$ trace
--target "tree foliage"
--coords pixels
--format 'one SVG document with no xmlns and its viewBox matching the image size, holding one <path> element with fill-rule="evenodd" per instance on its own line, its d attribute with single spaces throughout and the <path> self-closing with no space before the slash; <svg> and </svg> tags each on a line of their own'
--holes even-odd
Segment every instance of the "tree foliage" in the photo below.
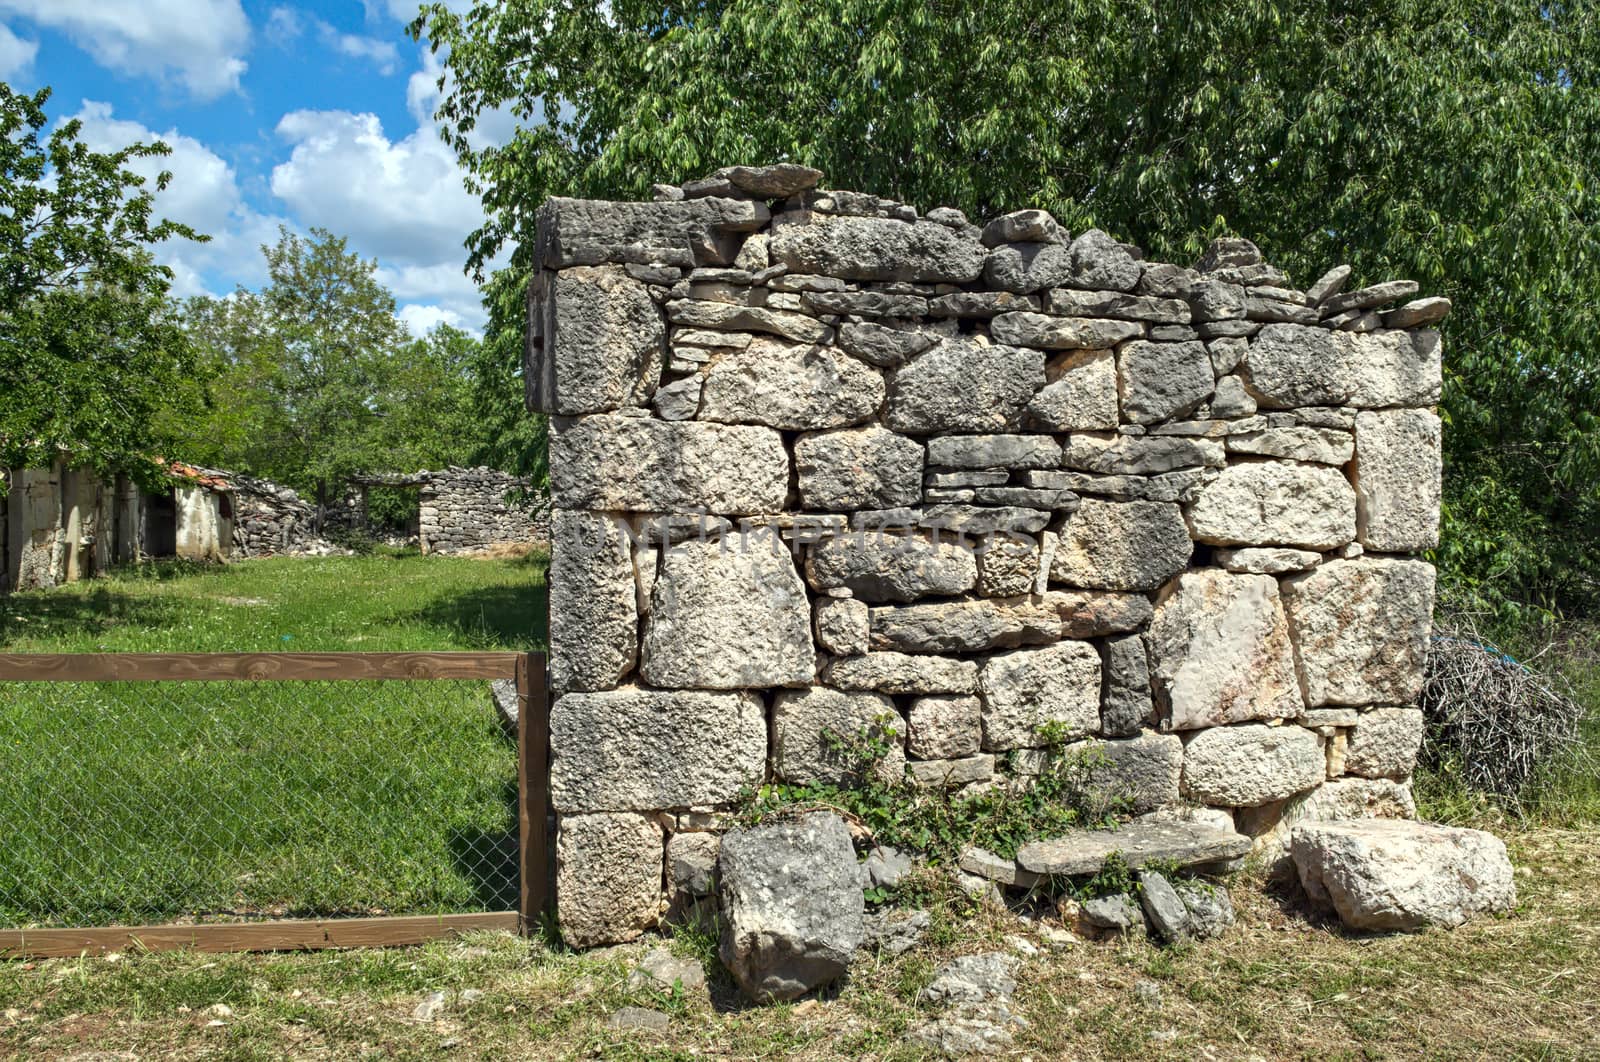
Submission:
<svg viewBox="0 0 1600 1062">
<path fill-rule="evenodd" d="M 1597 588 L 1588 573 L 1600 539 L 1600 347 L 1596 341 L 1600 294 L 1600 15 L 1593 5 L 1479 0 L 1163 3 L 1156 0 L 1018 0 L 1000 5 L 921 0 L 614 0 L 606 5 L 549 0 L 514 0 L 457 11 L 431 3 L 411 27 L 445 57 L 438 117 L 489 214 L 468 245 L 477 272 L 507 247 L 517 279 L 527 271 L 535 210 L 546 196 L 644 197 L 651 181 L 696 178 L 721 165 L 792 159 L 822 168 L 831 184 L 984 215 L 1042 205 L 1075 230 L 1096 224 L 1169 260 L 1192 257 L 1217 233 L 1244 233 L 1303 284 L 1337 261 L 1353 263 L 1356 283 L 1409 276 L 1457 305 L 1446 325 L 1448 494 L 1445 565 L 1460 592 L 1494 601 L 1587 602 Z M 514 113 L 521 125 L 509 144 L 483 145 L 476 124 L 493 111 Z"/>
<path fill-rule="evenodd" d="M 149 484 L 159 478 L 158 456 L 175 454 L 173 428 L 182 418 L 166 415 L 180 398 L 195 395 L 197 364 L 166 303 L 172 272 L 154 262 L 148 248 L 170 238 L 205 239 L 186 226 L 153 217 L 153 193 L 166 187 L 171 174 L 162 172 L 151 186 L 128 166 L 136 159 L 165 156 L 170 150 L 164 143 L 134 144 L 113 153 L 95 153 L 78 140 L 82 124 L 75 119 L 58 125 L 43 141 L 49 89 L 27 96 L 0 82 L 0 382 L 0 468 L 48 465 L 59 456 L 106 473 L 126 472 Z"/>
</svg>

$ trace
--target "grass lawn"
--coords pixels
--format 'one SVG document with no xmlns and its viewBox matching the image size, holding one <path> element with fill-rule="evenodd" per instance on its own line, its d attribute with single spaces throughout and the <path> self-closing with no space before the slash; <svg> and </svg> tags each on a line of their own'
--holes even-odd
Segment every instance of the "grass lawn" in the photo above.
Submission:
<svg viewBox="0 0 1600 1062">
<path fill-rule="evenodd" d="M 0 775 L 0 925 L 84 925 L 242 916 L 465 911 L 512 907 L 515 899 L 515 747 L 498 726 L 484 682 L 0 684 L 0 741 L 9 765 Z M 156 567 L 0 601 L 0 649 L 20 652 L 527 649 L 544 643 L 543 560 L 538 557 L 492 560 L 401 555 L 260 560 L 220 568 Z"/>
</svg>

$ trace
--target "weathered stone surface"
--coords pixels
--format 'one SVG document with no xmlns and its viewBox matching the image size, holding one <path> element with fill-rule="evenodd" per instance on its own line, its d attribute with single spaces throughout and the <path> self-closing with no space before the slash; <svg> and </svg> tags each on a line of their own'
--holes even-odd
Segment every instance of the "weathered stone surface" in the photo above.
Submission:
<svg viewBox="0 0 1600 1062">
<path fill-rule="evenodd" d="M 673 324 L 684 327 L 766 333 L 796 342 L 811 343 L 827 342 L 833 335 L 832 329 L 814 318 L 797 313 L 755 306 L 736 305 L 707 299 L 685 299 L 672 302 L 668 305 L 668 315 Z"/>
<path fill-rule="evenodd" d="M 637 603 L 633 560 L 625 531 L 615 519 L 601 514 L 555 510 L 551 519 L 550 678 L 552 691 L 558 694 L 576 690 L 600 690 L 615 687 L 632 668 L 637 660 Z"/>
<path fill-rule="evenodd" d="M 1338 468 L 1279 462 L 1254 462 L 1229 465 L 1215 480 L 1203 487 L 1188 510 L 1189 527 L 1196 540 L 1222 546 L 1287 546 L 1326 551 L 1340 547 L 1355 538 L 1355 491 Z"/>
<path fill-rule="evenodd" d="M 774 218 L 770 249 L 773 262 L 786 265 L 794 272 L 819 274 L 851 280 L 885 280 L 964 283 L 978 278 L 988 254 L 973 232 L 960 232 L 930 221 L 905 222 L 886 219 L 832 216 L 801 211 L 781 214 Z"/>
<path fill-rule="evenodd" d="M 609 260 L 691 265 L 701 261 L 724 265 L 732 262 L 743 240 L 737 235 L 765 227 L 771 216 L 765 204 L 726 198 L 702 198 L 689 201 L 649 203 L 619 202 L 552 197 L 538 211 L 536 258 L 547 269 L 596 264 Z"/>
<path fill-rule="evenodd" d="M 960 852 L 958 865 L 962 871 L 1008 887 L 1031 888 L 1040 882 L 1039 876 L 1020 869 L 1014 860 L 997 855 L 989 850 L 969 845 Z"/>
<path fill-rule="evenodd" d="M 1215 392 L 1212 397 L 1210 407 L 1212 416 L 1226 418 L 1246 417 L 1256 413 L 1258 406 L 1254 398 L 1249 395 L 1241 378 L 1234 375 L 1227 375 L 1218 379 Z"/>
<path fill-rule="evenodd" d="M 1303 709 L 1288 627 L 1276 579 L 1266 575 L 1236 575 L 1209 569 L 1184 573 L 1156 608 L 1149 636 L 1153 683 L 1164 729 L 1189 730 L 1251 720 L 1297 717 Z"/>
<path fill-rule="evenodd" d="M 676 423 L 601 415 L 568 422 L 553 421 L 550 443 L 551 502 L 559 508 L 609 511 L 662 512 L 698 510 L 735 515 L 781 511 L 788 492 L 789 460 L 780 435 L 769 428 L 684 422 Z M 618 475 L 618 469 L 629 469 L 629 475 Z"/>
<path fill-rule="evenodd" d="M 1177 943 L 1189 939 L 1189 922 L 1188 911 L 1180 897 L 1163 875 L 1151 870 L 1144 870 L 1139 874 L 1141 904 L 1147 925 L 1158 939 L 1171 943 Z"/>
<path fill-rule="evenodd" d="M 1086 498 L 1058 529 L 1060 540 L 1051 564 L 1050 581 L 1087 589 L 1152 590 L 1186 568 L 1194 548 L 1178 505 L 1143 501 L 1120 502 Z"/>
<path fill-rule="evenodd" d="M 928 300 L 921 296 L 878 291 L 845 291 L 841 292 L 811 292 L 802 296 L 802 304 L 807 311 L 820 315 L 835 314 L 843 315 L 850 314 L 873 317 L 916 318 L 928 313 Z"/>
<path fill-rule="evenodd" d="M 1364 411 L 1356 417 L 1356 460 L 1354 468 L 1358 540 L 1368 549 L 1384 552 L 1419 551 L 1437 546 L 1442 486 L 1441 418 L 1428 409 Z"/>
<path fill-rule="evenodd" d="M 721 838 L 719 834 L 704 832 L 673 833 L 666 844 L 666 880 L 669 897 L 684 898 L 699 898 L 712 895 L 715 889 L 716 862 Z"/>
<path fill-rule="evenodd" d="M 1064 489 L 1015 486 L 980 486 L 974 490 L 974 499 L 977 504 L 986 506 L 1013 507 L 1050 511 L 1075 511 L 1078 505 L 1078 497 L 1072 492 Z"/>
<path fill-rule="evenodd" d="M 869 611 L 866 603 L 852 598 L 839 599 L 823 597 L 814 602 L 814 613 L 817 641 L 824 649 L 837 655 L 857 655 L 867 652 L 869 647 Z"/>
<path fill-rule="evenodd" d="M 1340 291 L 1352 272 L 1351 267 L 1347 265 L 1339 265 L 1330 269 L 1306 289 L 1308 305 L 1318 306 Z"/>
<path fill-rule="evenodd" d="M 985 662 L 979 675 L 979 693 L 982 700 L 983 747 L 990 752 L 1040 745 L 1039 728 L 1048 723 L 1060 724 L 1068 735 L 1093 733 L 1099 726 L 1100 658 L 1093 645 L 1069 640 L 1039 649 L 1026 649 L 997 654 Z"/>
<path fill-rule="evenodd" d="M 909 730 L 909 752 L 920 759 L 953 759 L 979 754 L 982 739 L 981 702 L 977 697 L 966 695 L 936 695 L 920 697 L 913 701 L 908 714 Z"/>
<path fill-rule="evenodd" d="M 1116 364 L 1113 353 L 1107 349 L 1074 352 L 1054 358 L 1046 366 L 1046 386 L 1028 403 L 1027 412 L 1031 424 L 1049 431 L 1080 431 L 1113 430 L 1117 427 L 1119 411 Z"/>
<path fill-rule="evenodd" d="M 891 698 L 871 692 L 845 692 L 818 686 L 803 690 L 780 690 L 773 705 L 772 726 L 774 767 L 780 779 L 797 784 L 855 785 L 864 782 L 858 764 L 834 745 L 838 742 L 852 743 L 865 736 L 886 745 L 890 750 L 876 765 L 875 773 L 885 781 L 897 781 L 904 772 L 905 727 Z"/>
<path fill-rule="evenodd" d="M 906 776 L 909 783 L 920 788 L 952 788 L 990 780 L 994 772 L 995 757 L 986 753 L 954 759 L 926 760 L 910 761 L 906 763 Z"/>
<path fill-rule="evenodd" d="M 931 347 L 940 337 L 932 333 L 904 330 L 871 323 L 848 323 L 840 326 L 837 341 L 840 348 L 870 364 L 886 368 L 896 366 Z"/>
<path fill-rule="evenodd" d="M 1064 467 L 1105 475 L 1125 476 L 1159 473 L 1190 467 L 1222 467 L 1225 462 L 1225 452 L 1222 444 L 1214 440 L 1172 436 L 1153 437 L 1121 435 L 1110 437 L 1074 435 L 1062 453 L 1061 462 Z"/>
<path fill-rule="evenodd" d="M 991 331 L 997 343 L 1049 350 L 1108 349 L 1123 341 L 1142 336 L 1146 328 L 1142 323 L 1121 320 L 1094 318 L 1063 318 L 1028 312 L 1013 312 L 996 316 L 991 323 Z"/>
<path fill-rule="evenodd" d="M 1190 303 L 1192 321 L 1198 323 L 1212 323 L 1242 319 L 1245 311 L 1245 294 L 1243 288 L 1237 285 L 1210 279 L 1195 280 L 1182 296 Z"/>
<path fill-rule="evenodd" d="M 1144 927 L 1144 917 L 1139 900 L 1127 892 L 1085 899 L 1080 905 L 1080 916 L 1085 924 L 1097 929 L 1119 932 L 1127 932 Z"/>
<path fill-rule="evenodd" d="M 1088 638 L 1137 630 L 1149 622 L 1152 614 L 1152 605 L 1144 594 L 1091 591 L 1071 591 L 1052 590 L 1037 596 L 1056 612 L 1062 623 L 1062 636 L 1068 638 Z"/>
<path fill-rule="evenodd" d="M 929 305 L 929 312 L 932 316 L 948 318 L 957 317 L 992 318 L 1000 314 L 1019 311 L 1038 312 L 1040 305 L 1039 296 L 1002 291 L 979 291 L 975 292 L 957 292 L 931 299 Z"/>
<path fill-rule="evenodd" d="M 1106 761 L 1092 771 L 1091 788 L 1104 799 L 1112 802 L 1119 813 L 1142 815 L 1176 804 L 1179 799 L 1184 753 L 1182 741 L 1175 735 L 1146 732 L 1125 740 L 1093 740 L 1071 746 L 1069 750 L 1083 749 Z"/>
<path fill-rule="evenodd" d="M 787 549 L 763 536 L 741 536 L 716 542 L 687 541 L 663 553 L 644 630 L 640 674 L 651 685 L 668 688 L 730 689 L 810 683 L 813 676 L 815 652 L 810 634 L 810 610 L 806 592 Z"/>
<path fill-rule="evenodd" d="M 1018 294 L 1037 292 L 1065 281 L 1072 269 L 1072 254 L 1069 247 L 1059 242 L 1030 242 L 1005 243 L 991 251 L 984 265 L 983 275 L 986 286 Z"/>
<path fill-rule="evenodd" d="M 962 504 L 939 504 L 928 506 L 923 513 L 919 526 L 962 536 L 984 536 L 998 533 L 1031 534 L 1041 531 L 1051 518 L 1048 511 L 1010 506 L 987 507 Z"/>
<path fill-rule="evenodd" d="M 1032 242 L 1067 243 L 1069 235 L 1056 220 L 1046 211 L 1038 209 L 1025 209 L 1008 213 L 995 218 L 983 227 L 981 240 L 985 246 L 993 248 L 1005 243 Z"/>
<path fill-rule="evenodd" d="M 1042 599 L 1025 598 L 983 599 L 872 608 L 870 612 L 872 649 L 918 653 L 965 652 L 1050 643 L 1061 637 L 1061 620 L 1055 609 Z"/>
<path fill-rule="evenodd" d="M 1074 239 L 1071 245 L 1072 258 L 1070 274 L 1063 283 L 1070 287 L 1094 290 L 1133 291 L 1139 282 L 1142 266 L 1124 246 L 1099 229 L 1090 229 Z"/>
<path fill-rule="evenodd" d="M 1314 567 L 1322 561 L 1322 555 L 1316 551 L 1268 547 L 1247 547 L 1239 549 L 1218 549 L 1215 554 L 1216 563 L 1228 571 L 1237 573 L 1276 574 L 1301 571 Z"/>
<path fill-rule="evenodd" d="M 765 713 L 761 700 L 752 694 L 624 689 L 595 693 L 570 693 L 557 699 L 551 710 L 551 798 L 556 809 L 564 814 L 605 811 L 643 810 L 723 803 L 736 799 L 742 787 L 761 782 L 767 748 Z"/>
<path fill-rule="evenodd" d="M 811 430 L 854 425 L 875 416 L 884 401 L 885 385 L 881 373 L 833 347 L 811 346 L 758 337 L 745 350 L 722 353 L 711 362 L 701 391 L 700 420 L 758 424 L 786 430 Z"/>
<path fill-rule="evenodd" d="M 1185 796 L 1208 804 L 1226 807 L 1252 807 L 1279 800 L 1318 786 L 1325 778 L 1325 759 L 1316 734 L 1298 726 L 1270 726 L 1254 723 L 1201 730 L 1186 742 L 1182 788 Z"/>
<path fill-rule="evenodd" d="M 1192 823 L 1150 821 L 1131 823 L 1117 830 L 1081 830 L 1057 838 L 1032 842 L 1023 846 L 1018 852 L 1017 863 L 1024 869 L 1035 873 L 1074 876 L 1095 874 L 1112 853 L 1119 854 L 1130 868 L 1137 869 L 1150 862 L 1172 861 L 1181 866 L 1201 865 L 1242 856 L 1250 850 L 1250 840 L 1239 834 Z"/>
<path fill-rule="evenodd" d="M 1438 333 L 1397 331 L 1374 334 L 1359 334 L 1293 324 L 1270 324 L 1254 337 L 1240 373 L 1253 395 L 1264 408 L 1340 405 L 1368 408 L 1396 406 L 1431 406 L 1439 400 L 1442 381 Z"/>
<path fill-rule="evenodd" d="M 925 596 L 948 596 L 962 593 L 975 586 L 978 565 L 972 550 L 955 542 L 950 535 L 869 531 L 859 531 L 821 541 L 812 547 L 806 561 L 806 578 L 819 591 L 842 586 L 864 601 L 910 602 Z"/>
<path fill-rule="evenodd" d="M 1222 886 L 1191 882 L 1174 884 L 1174 890 L 1186 909 L 1188 920 L 1187 930 L 1190 937 L 1199 940 L 1210 939 L 1220 936 L 1235 923 L 1235 913 L 1228 890 Z"/>
<path fill-rule="evenodd" d="M 632 941 L 657 922 L 662 907 L 663 830 L 650 817 L 639 814 L 566 814 L 559 821 L 556 845 L 557 870 L 556 879 L 557 912 L 563 940 L 571 947 L 582 948 Z"/>
<path fill-rule="evenodd" d="M 823 681 L 836 688 L 848 690 L 870 690 L 890 694 L 974 693 L 976 686 L 978 666 L 974 661 L 927 656 L 916 656 L 895 652 L 870 652 L 865 655 L 836 659 L 829 663 L 822 674 Z"/>
<path fill-rule="evenodd" d="M 1229 452 L 1275 457 L 1304 462 L 1342 465 L 1349 462 L 1354 452 L 1354 437 L 1348 432 L 1335 429 L 1306 426 L 1273 427 L 1262 431 L 1227 436 L 1226 445 Z"/>
<path fill-rule="evenodd" d="M 906 910 L 890 907 L 867 911 L 864 917 L 864 933 L 863 946 L 893 957 L 898 957 L 918 946 L 931 926 L 931 914 L 926 910 Z"/>
<path fill-rule="evenodd" d="M 1452 307 L 1451 300 L 1443 297 L 1431 297 L 1412 301 L 1399 308 L 1381 314 L 1383 327 L 1397 329 L 1422 327 L 1436 324 L 1449 314 Z"/>
<path fill-rule="evenodd" d="M 1417 293 L 1419 286 L 1414 280 L 1395 280 L 1374 285 L 1354 291 L 1328 297 L 1321 304 L 1321 310 L 1324 317 L 1332 316 L 1352 310 L 1365 310 L 1380 306 Z"/>
<path fill-rule="evenodd" d="M 1210 273 L 1226 267 L 1250 266 L 1260 264 L 1263 259 L 1258 247 L 1250 240 L 1240 237 L 1217 237 L 1212 240 L 1194 268 L 1200 273 Z"/>
<path fill-rule="evenodd" d="M 887 422 L 894 429 L 916 433 L 1004 431 L 1017 425 L 1028 402 L 1045 381 L 1044 358 L 1041 352 L 1002 345 L 984 345 L 971 339 L 947 339 L 895 369 L 890 380 Z"/>
<path fill-rule="evenodd" d="M 731 166 L 718 169 L 712 176 L 727 180 L 737 188 L 751 195 L 766 199 L 783 199 L 814 187 L 823 176 L 820 170 L 794 163 L 781 163 L 767 166 Z"/>
<path fill-rule="evenodd" d="M 539 271 L 531 289 L 530 340 L 527 385 L 529 408 L 545 413 L 576 414 L 600 412 L 647 404 L 656 390 L 665 362 L 665 325 L 645 285 L 627 275 L 620 265 L 574 267 L 558 273 Z"/>
<path fill-rule="evenodd" d="M 1190 269 L 1167 263 L 1145 262 L 1139 282 L 1136 289 L 1139 294 L 1161 298 L 1185 299 L 1192 284 L 1199 280 L 1199 274 Z"/>
<path fill-rule="evenodd" d="M 1137 634 L 1108 638 L 1102 645 L 1103 684 L 1100 733 L 1109 737 L 1126 737 L 1135 735 L 1150 718 L 1153 706 L 1147 652 L 1143 637 Z"/>
<path fill-rule="evenodd" d="M 1433 566 L 1421 561 L 1365 557 L 1326 562 L 1312 571 L 1283 580 L 1284 605 L 1293 633 L 1301 681 L 1310 707 L 1332 704 L 1408 704 L 1420 696 L 1431 628 L 1435 578 Z"/>
<path fill-rule="evenodd" d="M 679 421 L 692 420 L 698 411 L 703 379 L 696 375 L 665 384 L 658 389 L 652 403 L 661 419 L 669 421 Z"/>
<path fill-rule="evenodd" d="M 1287 322 L 1314 325 L 1320 321 L 1320 312 L 1316 308 L 1273 298 L 1262 297 L 1252 294 L 1247 294 L 1244 301 L 1246 318 L 1253 321 L 1276 322 Z"/>
<path fill-rule="evenodd" d="M 719 860 L 719 890 L 724 921 L 719 950 L 721 959 L 747 997 L 760 1002 L 790 1000 L 843 976 L 863 936 L 864 899 L 849 830 L 839 816 L 819 811 L 793 821 L 728 831 L 723 840 Z"/>
<path fill-rule="evenodd" d="M 1057 289 L 1048 292 L 1046 305 L 1051 313 L 1071 317 L 1116 318 L 1156 323 L 1187 324 L 1190 319 L 1190 308 L 1186 302 L 1175 298 L 1160 298 L 1109 291 L 1086 291 L 1070 289 Z"/>
<path fill-rule="evenodd" d="M 984 597 L 1013 597 L 1033 592 L 1038 581 L 1041 560 L 1039 546 L 1030 539 L 1001 537 L 997 536 L 983 544 L 977 555 L 978 573 L 977 592 Z"/>
<path fill-rule="evenodd" d="M 1117 364 L 1121 408 L 1124 419 L 1137 423 L 1147 424 L 1182 416 L 1192 411 L 1212 395 L 1215 383 L 1210 360 L 1204 344 L 1197 341 L 1178 343 L 1137 342 L 1129 342 L 1118 349 Z"/>
<path fill-rule="evenodd" d="M 1313 902 L 1332 908 L 1346 925 L 1363 930 L 1413 930 L 1428 925 L 1455 927 L 1480 914 L 1507 911 L 1516 904 L 1516 892 L 1512 867 L 1502 841 L 1482 831 L 1395 820 L 1373 820 L 1303 823 L 1293 830 L 1290 850 L 1303 887 Z"/>
<path fill-rule="evenodd" d="M 1403 780 L 1411 776 L 1424 735 L 1424 716 L 1418 708 L 1382 707 L 1362 712 L 1357 723 L 1349 732 L 1344 768 L 1349 774 L 1372 778 L 1386 777 Z"/>
<path fill-rule="evenodd" d="M 1377 817 L 1411 819 L 1416 817 L 1415 803 L 1409 787 L 1389 779 L 1370 779 L 1348 777 L 1326 782 L 1318 788 L 1285 800 L 1272 802 L 1258 807 L 1238 809 L 1236 815 L 1239 831 L 1254 838 L 1253 854 L 1273 878 L 1282 880 L 1295 874 L 1289 854 L 1290 837 L 1294 827 L 1301 823 Z"/>
<path fill-rule="evenodd" d="M 802 435 L 795 443 L 794 456 L 801 507 L 809 510 L 834 511 L 889 508 L 915 504 L 921 499 L 924 456 L 922 443 L 874 425 Z"/>
<path fill-rule="evenodd" d="M 966 469 L 1005 468 L 1016 469 L 1035 469 L 1052 468 L 1060 464 L 1062 451 L 1059 442 L 1047 436 L 1029 435 L 950 435 L 928 439 L 928 462 L 930 466 Z"/>
<path fill-rule="evenodd" d="M 1202 468 L 1190 468 L 1152 476 L 1098 475 L 1072 471 L 1044 471 L 1027 473 L 1023 478 L 1029 485 L 1070 490 L 1077 493 L 1128 501 L 1190 501 L 1204 482 L 1216 474 Z"/>
</svg>

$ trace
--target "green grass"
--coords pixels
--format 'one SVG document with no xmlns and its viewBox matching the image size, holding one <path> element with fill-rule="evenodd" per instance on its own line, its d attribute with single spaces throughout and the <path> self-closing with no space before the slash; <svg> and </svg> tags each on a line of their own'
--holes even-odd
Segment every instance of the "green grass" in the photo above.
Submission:
<svg viewBox="0 0 1600 1062">
<path fill-rule="evenodd" d="M 0 775 L 0 924 L 77 925 L 256 915 L 295 916 L 502 909 L 515 905 L 515 747 L 499 727 L 483 682 L 0 684 L 0 740 L 8 765 Z M 540 648 L 544 641 L 543 558 L 488 560 L 401 555 L 252 561 L 223 568 L 157 566 L 51 591 L 20 594 L 0 604 L 0 650 L 29 652 L 146 651 L 391 651 Z"/>
</svg>

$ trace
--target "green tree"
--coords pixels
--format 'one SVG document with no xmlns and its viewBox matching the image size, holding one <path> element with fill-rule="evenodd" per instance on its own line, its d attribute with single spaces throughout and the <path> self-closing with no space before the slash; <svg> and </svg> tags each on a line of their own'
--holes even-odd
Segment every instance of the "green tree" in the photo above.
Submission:
<svg viewBox="0 0 1600 1062">
<path fill-rule="evenodd" d="M 410 28 L 445 57 L 438 117 L 489 214 L 469 243 L 469 268 L 478 271 L 506 247 L 518 282 L 529 268 L 536 207 L 548 196 L 645 197 L 650 181 L 695 178 L 720 165 L 790 159 L 821 167 L 832 185 L 985 215 L 1042 205 L 1076 231 L 1096 224 L 1169 260 L 1192 259 L 1215 234 L 1243 232 L 1303 284 L 1337 261 L 1352 262 L 1358 283 L 1409 275 L 1457 304 L 1447 324 L 1447 544 L 1440 555 L 1458 590 L 1489 600 L 1587 601 L 1596 587 L 1588 573 L 1600 542 L 1600 321 L 1600 11 L 1590 4 L 1471 0 L 1164 3 L 1156 0 L 1023 0 L 1002 4 L 951 4 L 914 0 L 722 0 L 594 5 L 518 0 L 457 11 L 431 3 Z M 490 111 L 510 111 L 521 123 L 509 144 L 483 144 L 477 124 Z M 512 353 L 492 330 L 485 345 Z"/>
<path fill-rule="evenodd" d="M 148 248 L 171 238 L 205 239 L 183 224 L 153 218 L 154 192 L 165 189 L 172 175 L 162 171 L 152 185 L 129 168 L 134 161 L 170 153 L 163 143 L 136 144 L 108 154 L 94 152 L 78 140 L 82 125 L 76 119 L 60 124 L 42 143 L 49 89 L 27 96 L 0 82 L 0 381 L 0 468 L 48 464 L 65 452 L 71 461 L 106 474 L 124 472 L 152 485 L 161 475 L 155 457 L 177 455 L 175 430 L 184 418 L 173 406 L 196 395 L 197 363 L 166 301 L 173 273 L 153 261 Z"/>
</svg>

